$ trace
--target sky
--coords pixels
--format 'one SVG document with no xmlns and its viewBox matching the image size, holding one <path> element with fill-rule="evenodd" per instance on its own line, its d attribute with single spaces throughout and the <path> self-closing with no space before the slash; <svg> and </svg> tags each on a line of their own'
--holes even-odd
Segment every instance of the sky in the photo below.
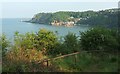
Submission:
<svg viewBox="0 0 120 74">
<path fill-rule="evenodd" d="M 118 2 L 120 0 L 0 0 L 0 2 Z"/>
<path fill-rule="evenodd" d="M 76 0 L 77 1 L 73 0 L 75 1 L 71 0 L 71 1 L 69 0 L 69 2 L 65 1 L 67 2 L 63 1 L 65 2 L 60 1 L 62 2 L 55 2 L 60 0 L 58 0 L 51 2 L 42 2 L 43 1 L 47 1 L 46 0 L 42 0 L 42 1 L 41 2 L 36 0 L 33 0 L 33 2 L 30 0 L 29 1 L 23 0 L 13 0 L 9 1 L 5 0 L 0 4 L 0 7 L 2 7 L 2 9 L 0 9 L 0 12 L 2 12 L 0 16 L 0 18 L 32 18 L 34 15 L 35 14 L 42 12 L 50 12 L 65 11 L 83 11 L 92 10 L 96 11 L 101 10 L 113 8 L 118 8 L 118 1 L 116 0 L 113 1 L 111 0 L 109 2 L 105 1 L 106 0 L 100 2 L 94 1 L 90 0 L 92 1 L 81 0 L 83 1 L 80 2 Z"/>
</svg>

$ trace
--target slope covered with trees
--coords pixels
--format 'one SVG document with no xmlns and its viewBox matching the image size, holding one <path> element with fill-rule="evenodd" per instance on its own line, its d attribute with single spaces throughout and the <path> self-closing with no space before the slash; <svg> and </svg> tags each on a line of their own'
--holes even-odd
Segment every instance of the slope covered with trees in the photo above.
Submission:
<svg viewBox="0 0 120 74">
<path fill-rule="evenodd" d="M 111 9 L 96 11 L 91 11 L 77 12 L 65 11 L 61 11 L 53 13 L 39 13 L 34 16 L 29 22 L 43 24 L 51 24 L 51 22 L 56 21 L 61 22 L 59 21 L 65 22 L 72 21 L 79 25 L 80 24 L 87 25 L 85 24 L 92 26 L 100 25 L 108 27 L 117 27 L 118 25 L 118 19 L 119 19 L 118 17 L 119 13 L 119 9 L 115 8 L 117 9 Z M 75 22 L 75 19 L 80 19 L 79 21 Z M 74 22 L 73 20 L 74 18 Z M 73 19 L 70 19 L 71 18 Z"/>
<path fill-rule="evenodd" d="M 60 12 L 50 13 L 39 13 L 34 16 L 30 21 L 30 22 L 37 23 L 49 23 L 55 20 L 60 21 L 67 21 L 70 19 L 67 19 L 71 17 L 78 18 L 84 18 L 88 16 L 94 16 L 96 15 L 93 15 L 97 13 L 92 11 L 80 12 L 76 12 L 62 11 L 58 11 Z"/>
<path fill-rule="evenodd" d="M 106 10 L 102 11 L 104 10 L 97 12 L 97 15 L 96 16 L 90 17 L 87 19 L 83 19 L 76 23 L 81 24 L 87 24 L 91 26 L 102 25 L 102 26 L 111 27 L 118 27 L 118 19 L 119 21 L 118 15 L 120 15 L 119 10 L 120 9 L 108 9 L 110 10 Z"/>
</svg>

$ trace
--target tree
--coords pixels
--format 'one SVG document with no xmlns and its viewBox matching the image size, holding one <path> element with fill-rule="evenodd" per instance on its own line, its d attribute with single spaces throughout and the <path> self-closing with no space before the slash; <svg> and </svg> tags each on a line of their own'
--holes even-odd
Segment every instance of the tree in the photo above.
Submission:
<svg viewBox="0 0 120 74">
<path fill-rule="evenodd" d="M 45 29 L 40 29 L 37 34 L 35 38 L 36 49 L 37 48 L 39 50 L 46 51 L 47 54 L 53 54 L 53 53 L 55 49 L 55 47 L 58 42 L 57 36 L 52 32 Z"/>
<path fill-rule="evenodd" d="M 71 33 L 67 33 L 69 34 L 64 37 L 64 43 L 59 47 L 61 47 L 60 52 L 62 54 L 66 54 L 75 52 L 79 50 L 78 45 L 78 39 L 76 38 L 78 38 L 75 34 Z"/>
<path fill-rule="evenodd" d="M 101 27 L 95 27 L 97 28 L 93 28 L 85 32 L 82 32 L 81 35 L 80 44 L 82 48 L 82 49 L 87 50 L 110 50 L 108 51 L 113 50 L 117 50 L 119 45 L 116 37 L 117 35 L 116 31 L 114 31 L 111 29 L 109 29 Z"/>
</svg>

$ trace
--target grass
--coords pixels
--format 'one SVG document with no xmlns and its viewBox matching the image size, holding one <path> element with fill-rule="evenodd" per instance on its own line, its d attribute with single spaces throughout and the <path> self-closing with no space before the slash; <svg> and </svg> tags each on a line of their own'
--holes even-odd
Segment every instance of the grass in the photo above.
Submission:
<svg viewBox="0 0 120 74">
<path fill-rule="evenodd" d="M 74 72 L 117 72 L 118 70 L 118 59 L 116 55 L 108 54 L 104 55 L 100 57 L 100 55 L 98 56 L 97 54 L 96 56 L 91 54 L 92 53 L 81 52 L 83 53 L 78 54 L 77 57 L 78 55 L 77 59 L 77 63 L 75 65 L 75 61 L 73 60 L 75 60 L 74 56 L 67 57 L 60 59 L 54 61 L 53 64 L 57 66 L 61 71 Z"/>
<path fill-rule="evenodd" d="M 119 60 L 118 55 L 116 55 L 109 53 L 110 54 L 106 53 L 107 54 L 100 53 L 96 53 L 98 54 L 83 52 L 84 51 L 80 52 L 81 53 L 77 54 L 77 59 L 75 64 L 75 58 L 74 54 L 73 56 L 70 56 L 58 59 L 51 61 L 50 62 L 50 66 L 48 67 L 44 65 L 40 64 L 39 64 L 36 62 L 28 62 L 26 63 L 25 61 L 21 60 L 14 62 L 16 61 L 12 59 L 11 62 L 9 59 L 5 61 L 4 60 L 3 67 L 3 71 L 8 72 L 8 71 L 15 72 L 13 71 L 17 72 L 15 71 L 20 70 L 24 72 L 57 72 L 55 71 L 60 72 L 117 72 L 118 70 L 119 69 L 120 69 L 118 66 L 118 61 L 120 61 L 120 58 Z"/>
</svg>

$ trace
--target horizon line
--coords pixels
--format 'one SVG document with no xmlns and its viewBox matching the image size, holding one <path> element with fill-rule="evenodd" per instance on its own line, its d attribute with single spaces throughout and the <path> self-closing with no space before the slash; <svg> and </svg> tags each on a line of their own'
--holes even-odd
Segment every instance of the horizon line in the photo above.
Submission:
<svg viewBox="0 0 120 74">
<path fill-rule="evenodd" d="M 88 9 L 89 10 L 85 10 L 79 11 L 81 10 L 76 11 L 72 10 L 64 10 L 52 11 L 47 11 L 49 12 L 43 11 L 36 13 L 33 15 L 32 16 L 32 17 L 4 17 L 0 17 L 0 19 L 9 18 L 32 18 L 34 16 L 35 15 L 39 13 L 50 13 L 63 12 L 85 12 L 90 11 L 97 12 L 106 10 L 113 9 L 119 9 L 119 7 L 115 7 L 111 8 L 108 8 L 96 10 Z"/>
</svg>

